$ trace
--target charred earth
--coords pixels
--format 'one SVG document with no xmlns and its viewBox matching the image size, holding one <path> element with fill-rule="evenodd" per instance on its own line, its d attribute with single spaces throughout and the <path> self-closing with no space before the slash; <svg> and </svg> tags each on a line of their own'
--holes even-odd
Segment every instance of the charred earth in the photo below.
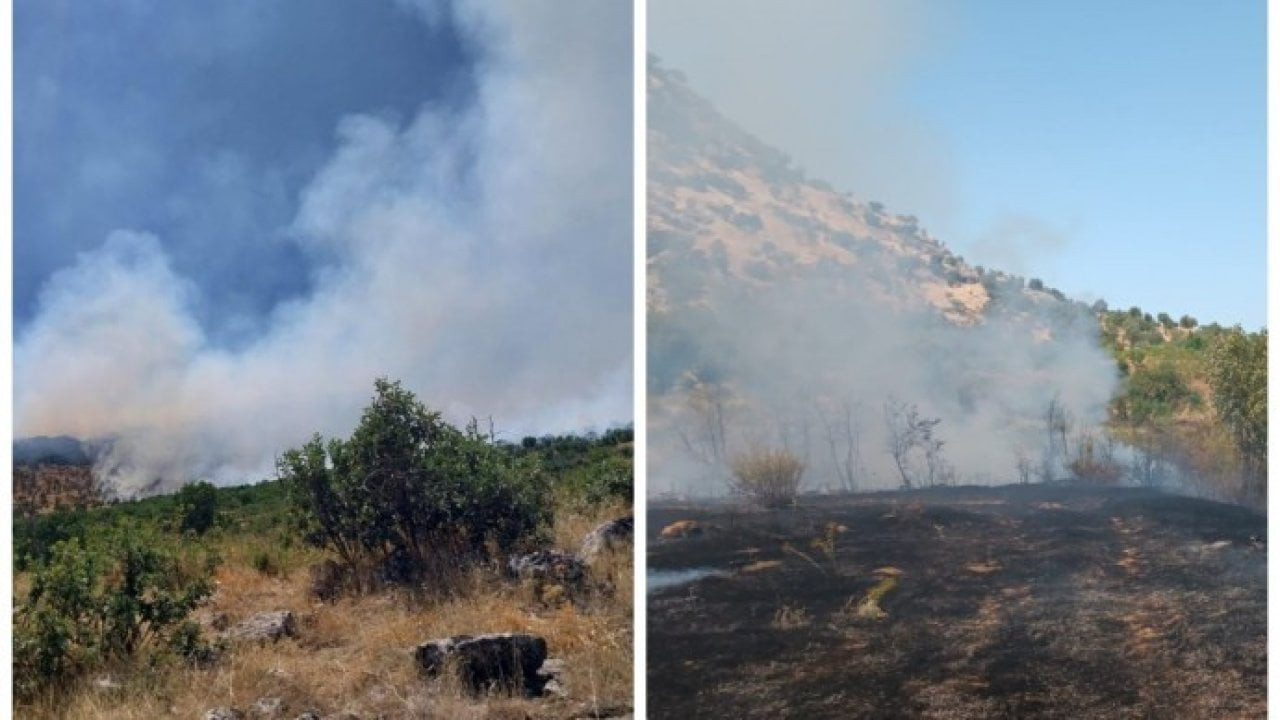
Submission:
<svg viewBox="0 0 1280 720">
<path fill-rule="evenodd" d="M 654 575 L 699 578 L 682 584 L 650 582 L 648 689 L 650 717 L 1030 718 L 1260 718 L 1266 715 L 1266 517 L 1241 507 L 1143 489 L 1007 486 L 802 498 L 795 508 L 767 511 L 746 510 L 721 503 L 652 503 L 649 512 L 649 568 Z M 691 520 L 701 531 L 660 536 L 663 527 Z"/>
</svg>

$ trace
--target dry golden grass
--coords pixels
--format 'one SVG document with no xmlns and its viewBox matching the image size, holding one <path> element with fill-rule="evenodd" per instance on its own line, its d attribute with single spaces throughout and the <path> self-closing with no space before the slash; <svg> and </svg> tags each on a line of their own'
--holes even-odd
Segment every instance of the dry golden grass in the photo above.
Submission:
<svg viewBox="0 0 1280 720">
<path fill-rule="evenodd" d="M 279 551 L 287 572 L 273 576 L 252 569 L 252 557 L 262 546 L 242 537 L 219 549 L 225 561 L 216 576 L 218 590 L 211 602 L 196 615 L 205 622 L 221 614 L 232 624 L 260 611 L 291 610 L 298 617 L 299 637 L 274 643 L 232 645 L 219 664 L 199 670 L 171 660 L 156 667 L 120 667 L 88 676 L 67 691 L 43 697 L 31 706 L 16 708 L 16 717 L 139 720 L 163 717 L 200 718 L 210 707 L 231 706 L 247 712 L 259 698 L 278 697 L 287 704 L 286 718 L 313 709 L 325 717 L 351 713 L 359 717 L 519 718 L 564 717 L 571 709 L 632 705 L 632 560 L 630 552 L 606 554 L 592 571 L 609 590 L 595 590 L 579 606 L 568 604 L 551 608 L 530 601 L 519 585 L 488 570 L 470 572 L 448 596 L 412 596 L 404 591 L 386 591 L 322 604 L 309 597 L 306 564 L 323 556 L 314 550 Z M 420 678 L 412 658 L 415 645 L 448 634 L 527 631 L 546 638 L 550 657 L 565 659 L 567 699 L 474 698 L 448 682 Z M 576 550 L 581 537 L 598 523 L 626 512 L 626 507 L 605 507 L 588 515 L 566 515 L 555 527 L 555 537 L 564 549 Z M 123 687 L 102 691 L 92 681 L 108 675 Z"/>
</svg>

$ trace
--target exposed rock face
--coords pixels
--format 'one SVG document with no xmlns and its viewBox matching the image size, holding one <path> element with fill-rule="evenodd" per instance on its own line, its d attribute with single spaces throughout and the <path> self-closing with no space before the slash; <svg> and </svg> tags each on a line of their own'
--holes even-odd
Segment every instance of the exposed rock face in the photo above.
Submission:
<svg viewBox="0 0 1280 720">
<path fill-rule="evenodd" d="M 235 625 L 230 631 L 230 636 L 233 640 L 246 641 L 277 641 L 284 637 L 297 637 L 297 623 L 294 614 L 289 610 L 258 613 Z"/>
<path fill-rule="evenodd" d="M 579 556 L 586 562 L 591 563 L 603 552 L 616 549 L 632 542 L 634 527 L 633 516 L 627 516 L 602 523 L 585 536 Z"/>
<path fill-rule="evenodd" d="M 454 668 L 467 688 L 474 692 L 482 692 L 492 689 L 509 688 L 529 696 L 541 696 L 548 677 L 539 672 L 547 656 L 546 640 L 539 636 L 521 633 L 473 635 L 460 635 L 429 641 L 418 646 L 415 651 L 415 660 L 421 671 L 429 676 L 437 676 L 448 668 Z"/>
<path fill-rule="evenodd" d="M 245 720 L 245 714 L 240 710 L 230 707 L 219 707 L 208 710 L 203 716 L 203 720 Z"/>
<path fill-rule="evenodd" d="M 543 550 L 510 559 L 507 567 L 511 573 L 523 579 L 532 579 L 570 586 L 575 586 L 584 580 L 588 566 L 576 556 L 553 550 Z"/>
</svg>

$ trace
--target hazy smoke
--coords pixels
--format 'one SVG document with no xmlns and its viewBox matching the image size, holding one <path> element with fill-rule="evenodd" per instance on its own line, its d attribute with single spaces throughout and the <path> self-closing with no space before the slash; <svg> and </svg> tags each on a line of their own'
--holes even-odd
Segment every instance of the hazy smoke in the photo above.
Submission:
<svg viewBox="0 0 1280 720">
<path fill-rule="evenodd" d="M 1045 458 L 1048 432 L 1045 415 L 1051 401 L 1059 403 L 1069 419 L 1068 444 L 1077 442 L 1080 431 L 1094 431 L 1103 419 L 1117 379 L 1116 367 L 1099 345 L 1095 321 L 1082 307 L 1047 297 L 1012 297 L 1017 311 L 996 314 L 974 328 L 949 324 L 935 311 L 900 310 L 868 298 L 857 290 L 874 282 L 857 269 L 849 267 L 839 282 L 813 277 L 779 283 L 771 288 L 713 289 L 708 305 L 715 318 L 690 317 L 706 340 L 700 365 L 675 387 L 651 400 L 651 490 L 720 494 L 728 469 L 709 456 L 708 412 L 722 411 L 725 427 L 722 460 L 753 446 L 785 446 L 805 460 L 808 489 L 842 489 L 845 470 L 851 470 L 856 489 L 893 489 L 902 483 L 888 448 L 889 436 L 885 405 L 895 401 L 917 407 L 922 417 L 942 419 L 934 434 L 944 442 L 941 454 L 955 472 L 953 483 L 1001 483 L 1018 481 L 1017 458 L 1024 457 L 1038 474 L 1047 459 L 1055 478 L 1065 473 L 1063 452 Z M 707 394 L 720 386 L 719 407 L 709 407 Z M 712 383 L 693 385 L 695 374 L 712 379 Z"/>
<path fill-rule="evenodd" d="M 889 448 L 890 429 L 914 408 L 921 420 L 939 420 L 932 429 L 946 465 L 935 463 L 935 481 L 981 483 L 1065 477 L 1069 457 L 1091 437 L 1100 455 L 1113 450 L 1097 432 L 1119 376 L 1116 365 L 1100 345 L 1098 323 L 1089 308 L 1050 289 L 1029 290 L 1023 279 L 999 272 L 977 273 L 924 231 L 914 217 L 890 215 L 882 206 L 830 193 L 822 182 L 809 182 L 777 151 L 737 129 L 685 85 L 679 72 L 650 67 L 650 205 L 649 444 L 651 492 L 723 493 L 731 459 L 748 448 L 785 447 L 805 461 L 810 489 L 884 489 L 903 483 Z M 947 313 L 932 304 L 948 282 L 954 289 Z M 926 483 L 924 460 L 916 450 L 912 483 Z M 1027 221 L 1009 231 L 1023 240 L 1039 227 Z"/>
<path fill-rule="evenodd" d="M 116 439 L 97 469 L 122 495 L 200 476 L 225 481 L 258 479 L 268 472 L 275 454 L 313 433 L 346 434 L 380 374 L 395 377 L 454 420 L 490 415 L 511 435 L 602 426 L 631 419 L 631 176 L 630 9 L 624 3 L 512 3 L 499 12 L 489 3 L 464 4 L 455 10 L 459 24 L 483 52 L 476 103 L 460 115 L 427 106 L 403 126 L 373 114 L 347 117 L 337 129 L 338 148 L 303 192 L 289 235 L 318 267 L 310 296 L 275 308 L 260 339 L 231 351 L 211 343 L 196 318 L 201 298 L 195 286 L 173 271 L 160 238 L 125 229 L 47 280 L 36 319 L 19 333 L 15 344 L 15 429 L 18 436 L 66 434 Z"/>
</svg>

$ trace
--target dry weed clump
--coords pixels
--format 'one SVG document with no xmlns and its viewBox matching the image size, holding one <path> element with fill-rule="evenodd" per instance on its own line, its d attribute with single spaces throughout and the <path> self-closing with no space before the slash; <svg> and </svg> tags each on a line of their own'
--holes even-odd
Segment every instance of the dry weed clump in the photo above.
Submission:
<svg viewBox="0 0 1280 720">
<path fill-rule="evenodd" d="M 772 622 L 773 627 L 780 630 L 789 630 L 808 627 L 813 620 L 805 608 L 798 606 L 793 606 L 784 604 L 776 610 Z"/>
<path fill-rule="evenodd" d="M 224 626 L 265 610 L 290 610 L 299 618 L 299 637 L 266 644 L 242 643 L 228 645 L 219 662 L 202 669 L 177 662 L 112 666 L 59 692 L 42 695 L 29 704 L 15 707 L 15 717 L 54 720 L 197 718 L 214 707 L 234 707 L 247 712 L 261 698 L 281 698 L 289 718 L 311 709 L 325 717 L 351 713 L 358 717 L 413 718 L 516 718 L 563 717 L 573 708 L 630 707 L 632 691 L 632 555 L 628 552 L 605 553 L 591 569 L 599 585 L 583 603 L 548 607 L 528 603 L 519 586 L 488 567 L 471 569 L 446 595 L 395 590 L 341 596 L 331 603 L 318 602 L 310 593 L 307 564 L 323 557 L 317 550 L 299 549 L 277 553 L 284 571 L 271 576 L 253 568 L 254 549 L 265 539 L 237 535 L 219 549 L 224 561 L 215 576 L 217 591 L 197 616 L 213 635 L 215 623 Z M 552 657 L 564 659 L 566 698 L 475 697 L 447 679 L 425 680 L 414 665 L 412 650 L 419 643 L 446 635 L 525 631 L 545 637 Z M 607 505 L 583 515 L 566 513 L 552 530 L 559 539 L 580 538 L 590 527 L 627 509 Z"/>
<path fill-rule="evenodd" d="M 783 449 L 754 449 L 736 455 L 731 462 L 732 478 L 730 483 L 732 491 L 744 495 L 764 508 L 778 508 L 790 506 L 794 502 L 804 470 L 804 463 L 790 451 Z"/>
</svg>

